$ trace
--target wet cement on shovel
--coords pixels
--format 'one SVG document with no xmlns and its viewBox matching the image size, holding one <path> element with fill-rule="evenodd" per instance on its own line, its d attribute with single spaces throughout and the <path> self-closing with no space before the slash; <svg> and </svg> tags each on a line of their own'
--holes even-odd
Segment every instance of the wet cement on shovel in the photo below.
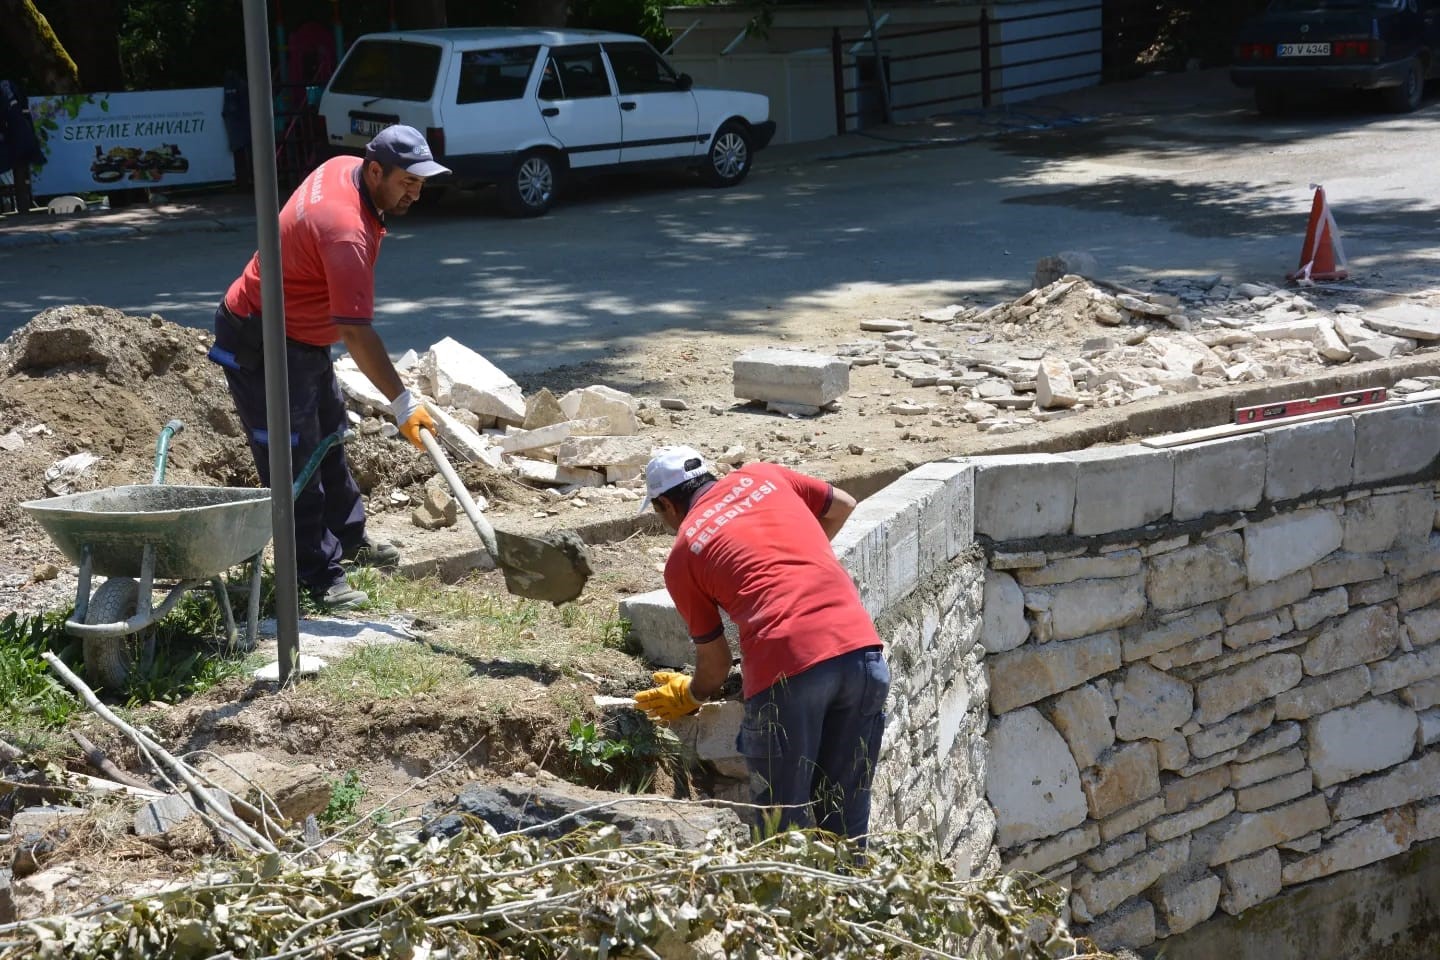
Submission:
<svg viewBox="0 0 1440 960">
<path fill-rule="evenodd" d="M 584 542 L 572 531 L 561 531 L 541 536 L 525 536 L 496 529 L 495 536 L 499 555 L 495 558 L 505 577 L 507 591 L 513 595 L 551 602 L 557 606 L 578 597 L 593 572 Z"/>
</svg>

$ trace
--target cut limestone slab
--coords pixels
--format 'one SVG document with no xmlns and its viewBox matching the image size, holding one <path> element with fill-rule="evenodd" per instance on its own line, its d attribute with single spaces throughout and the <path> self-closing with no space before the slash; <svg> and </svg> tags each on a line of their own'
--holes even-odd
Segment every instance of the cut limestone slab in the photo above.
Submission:
<svg viewBox="0 0 1440 960">
<path fill-rule="evenodd" d="M 1422 341 L 1440 340 L 1440 311 L 1418 304 L 1399 304 L 1372 311 L 1364 317 L 1364 322 L 1372 328 L 1388 335 Z"/>
<path fill-rule="evenodd" d="M 526 406 L 521 389 L 512 379 L 482 355 L 451 338 L 447 337 L 433 345 L 419 363 L 420 376 L 427 386 L 427 393 L 439 403 L 470 410 L 479 415 L 514 424 L 523 423 L 526 417 Z"/>
<path fill-rule="evenodd" d="M 572 390 L 559 400 L 559 406 L 570 420 L 580 420 L 608 417 L 612 425 L 608 432 L 614 435 L 634 435 L 639 432 L 639 424 L 635 414 L 639 403 L 628 393 L 603 385 L 592 385 L 582 389 Z"/>
<path fill-rule="evenodd" d="M 588 436 L 570 438 L 560 445 L 557 456 L 558 464 L 565 467 L 606 467 L 647 461 L 651 453 L 651 442 L 648 437 L 628 436 Z"/>
<path fill-rule="evenodd" d="M 1003 847 L 1011 847 L 1024 842 L 1054 835 L 1077 826 L 1085 820 L 1087 807 L 1081 788 L 1079 771 L 1064 740 L 1036 709 L 1027 707 L 998 718 L 986 735 L 990 750 L 986 782 L 987 795 L 997 814 L 997 841 Z"/>
<path fill-rule="evenodd" d="M 849 364 L 844 359 L 829 355 L 771 348 L 760 348 L 745 352 L 734 359 L 734 394 L 738 399 L 804 404 L 821 408 L 844 395 L 849 390 Z"/>
<path fill-rule="evenodd" d="M 590 418 L 563 421 L 538 428 L 516 432 L 500 439 L 500 448 L 507 453 L 518 453 L 556 445 L 573 436 L 604 436 L 612 433 L 612 420 L 608 415 Z"/>
</svg>

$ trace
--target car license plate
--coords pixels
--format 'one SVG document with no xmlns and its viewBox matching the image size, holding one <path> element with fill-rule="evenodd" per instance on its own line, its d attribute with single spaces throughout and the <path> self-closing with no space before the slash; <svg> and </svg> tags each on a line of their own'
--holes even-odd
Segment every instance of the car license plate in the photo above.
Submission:
<svg viewBox="0 0 1440 960">
<path fill-rule="evenodd" d="M 351 122 L 351 129 L 352 133 L 363 136 L 372 137 L 396 121 L 364 119 L 352 117 Z"/>
<path fill-rule="evenodd" d="M 1331 43 L 1280 43 L 1277 52 L 1279 57 L 1310 57 L 1329 56 L 1331 52 Z"/>
</svg>

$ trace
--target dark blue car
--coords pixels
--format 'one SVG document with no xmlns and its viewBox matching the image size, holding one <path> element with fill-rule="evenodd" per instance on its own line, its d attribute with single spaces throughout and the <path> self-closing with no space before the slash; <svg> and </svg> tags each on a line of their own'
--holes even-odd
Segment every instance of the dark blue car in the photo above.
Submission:
<svg viewBox="0 0 1440 960">
<path fill-rule="evenodd" d="M 1238 35 L 1231 78 L 1239 86 L 1254 89 L 1257 107 L 1262 114 L 1280 113 L 1291 100 L 1345 90 L 1377 91 L 1389 111 L 1410 113 L 1421 105 L 1426 81 L 1440 69 L 1440 0 L 1274 0 L 1263 14 L 1246 23 Z"/>
</svg>

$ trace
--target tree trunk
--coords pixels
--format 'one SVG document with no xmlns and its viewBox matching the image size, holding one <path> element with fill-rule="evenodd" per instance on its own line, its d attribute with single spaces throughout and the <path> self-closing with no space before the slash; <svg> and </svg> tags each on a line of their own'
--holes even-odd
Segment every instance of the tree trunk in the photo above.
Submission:
<svg viewBox="0 0 1440 960">
<path fill-rule="evenodd" d="M 568 14 L 568 0 L 520 0 L 517 11 L 517 21 L 530 26 L 560 28 L 566 25 Z"/>
<path fill-rule="evenodd" d="M 35 95 L 69 94 L 82 92 L 76 65 L 32 0 L 0 0 L 0 30 L 25 63 L 39 88 L 32 84 L 29 92 Z"/>
<path fill-rule="evenodd" d="M 119 40 L 121 17 L 117 0 L 46 0 L 45 5 L 51 12 L 52 25 L 77 65 L 81 84 L 86 92 L 118 91 L 124 89 Z"/>
<path fill-rule="evenodd" d="M 447 24 L 446 0 L 403 0 L 397 6 L 397 18 L 400 29 L 420 29 L 445 28 Z"/>
</svg>

